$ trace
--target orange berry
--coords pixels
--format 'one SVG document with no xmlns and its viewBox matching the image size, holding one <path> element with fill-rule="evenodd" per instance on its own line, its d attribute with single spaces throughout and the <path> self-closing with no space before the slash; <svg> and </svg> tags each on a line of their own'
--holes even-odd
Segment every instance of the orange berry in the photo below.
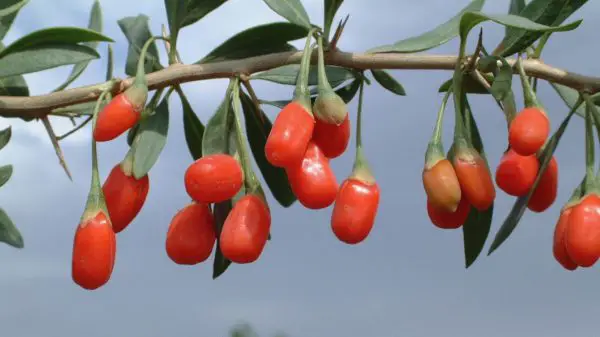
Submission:
<svg viewBox="0 0 600 337">
<path fill-rule="evenodd" d="M 261 254 L 266 244 L 270 230 L 271 224 L 271 219 L 270 210 L 262 198 L 256 195 L 250 194 L 244 196 L 236 202 L 224 223 L 221 231 L 219 244 L 223 256 L 232 261 L 239 264 L 251 263 L 257 260 Z"/>
<path fill-rule="evenodd" d="M 545 144 L 550 132 L 550 123 L 549 119 L 543 111 L 535 107 L 530 107 L 522 110 L 513 120 L 509 128 L 509 143 L 511 148 L 515 150 L 518 154 L 526 156 L 535 154 Z"/>
<path fill-rule="evenodd" d="M 495 188 L 491 177 L 485 162 L 476 150 L 468 148 L 457 152 L 453 161 L 453 165 L 460 184 L 462 193 L 473 207 L 481 211 L 487 210 L 492 204 L 496 196 Z"/>
<path fill-rule="evenodd" d="M 512 196 L 521 196 L 527 194 L 535 181 L 539 168 L 539 163 L 537 158 L 535 155 L 525 156 L 520 155 L 510 148 L 503 156 L 496 171 L 495 180 L 498 187 L 506 193 Z"/>
<path fill-rule="evenodd" d="M 457 208 L 460 202 L 462 194 L 460 184 L 454 168 L 448 159 L 441 159 L 430 168 L 424 168 L 422 175 L 423 185 L 429 201 L 436 207 L 447 212 L 454 212 Z"/>
<path fill-rule="evenodd" d="M 116 235 L 112 228 L 110 221 L 104 212 L 100 211 L 99 212 L 83 221 L 79 224 L 76 230 L 74 239 L 72 261 L 72 278 L 75 283 L 84 289 L 91 290 L 97 289 L 107 283 L 110 279 L 114 267 L 116 254 Z"/>
<path fill-rule="evenodd" d="M 181 265 L 194 265 L 205 261 L 211 254 L 216 240 L 215 225 L 213 215 L 208 204 L 192 202 L 176 213 L 171 222 L 168 230 L 165 245 L 167 254 L 172 261 Z"/>
<path fill-rule="evenodd" d="M 212 154 L 200 158 L 190 165 L 185 173 L 184 180 L 187 193 L 194 200 L 201 203 L 216 203 L 231 199 L 239 192 L 243 183 L 243 174 L 242 169 L 239 163 L 233 156 L 226 154 Z"/>
</svg>

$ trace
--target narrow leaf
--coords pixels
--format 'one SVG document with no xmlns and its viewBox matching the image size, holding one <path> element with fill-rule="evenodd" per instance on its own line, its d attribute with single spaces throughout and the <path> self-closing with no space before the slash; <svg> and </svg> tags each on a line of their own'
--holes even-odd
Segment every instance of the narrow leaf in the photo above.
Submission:
<svg viewBox="0 0 600 337">
<path fill-rule="evenodd" d="M 384 70 L 376 69 L 370 69 L 371 72 L 375 80 L 383 87 L 389 91 L 397 95 L 402 96 L 406 95 L 405 91 L 402 85 L 392 77 L 389 73 Z"/>
<path fill-rule="evenodd" d="M 0 52 L 0 59 L 12 53 L 28 49 L 39 46 L 44 46 L 50 44 L 70 44 L 75 45 L 79 43 L 96 41 L 115 42 L 110 38 L 105 36 L 100 33 L 93 30 L 75 27 L 54 27 L 33 32 L 21 38 L 9 45 Z"/>
<path fill-rule="evenodd" d="M 0 167 L 0 187 L 4 186 L 9 180 L 11 178 L 13 171 L 13 166 L 9 164 L 10 165 L 5 165 Z"/>
<path fill-rule="evenodd" d="M 15 18 L 18 13 L 30 0 L 4 0 L 0 2 L 0 9 L 4 14 L 0 15 L 0 41 L 4 39 L 5 36 L 9 30 Z"/>
<path fill-rule="evenodd" d="M 305 9 L 300 0 L 263 0 L 267 5 L 270 8 L 275 12 L 290 22 L 308 29 L 312 28 L 309 17 Z"/>
<path fill-rule="evenodd" d="M 574 89 L 557 83 L 549 82 L 552 87 L 557 93 L 565 103 L 569 109 L 572 109 L 575 105 L 579 97 L 579 93 Z M 585 117 L 585 110 L 583 106 L 577 107 L 576 114 L 581 117 Z"/>
<path fill-rule="evenodd" d="M 93 49 L 87 46 L 68 44 L 55 44 L 49 45 L 37 46 L 33 48 L 15 52 L 1 58 L 0 61 L 0 78 L 8 77 L 41 71 L 66 65 L 74 64 L 99 58 L 99 54 Z"/>
<path fill-rule="evenodd" d="M 231 131 L 231 95 L 232 87 L 230 86 L 227 90 L 224 98 L 214 114 L 208 122 L 205 128 L 202 141 L 202 155 L 208 155 L 218 153 L 226 153 L 228 148 L 229 134 Z"/>
<path fill-rule="evenodd" d="M 448 21 L 438 26 L 432 30 L 417 36 L 398 41 L 393 44 L 378 47 L 368 50 L 367 53 L 410 53 L 423 51 L 431 49 L 441 45 L 455 38 L 459 33 L 459 24 L 464 13 L 472 11 L 478 11 L 482 9 L 485 2 L 485 0 L 473 0 L 470 4 L 463 9 Z"/>
<path fill-rule="evenodd" d="M 216 230 L 217 238 L 221 237 L 220 236 L 221 230 L 225 220 L 231 211 L 232 207 L 232 203 L 231 199 L 226 201 L 214 204 L 213 211 Z M 224 257 L 221 251 L 220 246 L 219 239 L 217 239 L 213 263 L 213 271 L 212 278 L 216 279 L 224 273 L 231 264 L 231 261 Z"/>
<path fill-rule="evenodd" d="M 488 255 L 492 254 L 497 248 L 499 248 L 512 233 L 519 223 L 527 208 L 527 205 L 533 193 L 537 187 L 542 177 L 541 173 L 545 171 L 555 151 L 564 132 L 567 127 L 575 111 L 571 110 L 552 137 L 548 141 L 539 158 L 540 163 L 539 172 L 527 195 L 517 198 L 510 212 L 502 225 L 496 234 L 494 239 L 488 252 Z"/>
<path fill-rule="evenodd" d="M 197 116 L 182 90 L 179 88 L 178 92 L 182 103 L 183 113 L 183 123 L 185 139 L 190 153 L 193 159 L 196 160 L 202 156 L 202 142 L 205 128 L 203 124 Z"/>
<path fill-rule="evenodd" d="M 102 32 L 102 13 L 100 4 L 99 0 L 95 0 L 90 13 L 90 16 L 88 25 L 88 29 L 100 33 Z M 55 89 L 54 92 L 61 91 L 63 90 L 80 76 L 89 65 L 90 61 L 84 61 L 75 65 L 72 70 L 65 82 Z M 83 44 L 93 49 L 97 49 L 98 43 L 97 41 L 92 41 L 90 42 L 86 42 Z"/>
<path fill-rule="evenodd" d="M 532 0 L 517 14 L 540 24 L 551 26 L 557 26 L 561 24 L 576 11 L 585 4 L 589 0 Z M 506 57 L 524 50 L 542 36 L 543 33 L 525 30 L 514 27 L 507 27 L 505 36 L 497 48 L 495 49 L 493 54 Z"/>
<path fill-rule="evenodd" d="M 526 4 L 525 5 L 525 0 L 511 0 L 510 3 L 508 13 L 509 14 L 520 15 L 518 14 L 522 11 Z"/>
<path fill-rule="evenodd" d="M 126 17 L 116 21 L 129 42 L 128 52 L 126 62 L 125 73 L 130 76 L 135 76 L 137 65 L 142 47 L 147 40 L 152 37 L 148 22 L 149 18 L 148 16 L 141 14 L 135 17 Z M 147 52 L 144 66 L 146 73 L 157 71 L 163 68 L 160 61 L 155 41 L 153 42 Z"/>
<path fill-rule="evenodd" d="M 0 150 L 2 150 L 9 142 L 12 136 L 12 130 L 11 126 L 8 126 L 7 128 L 0 131 Z"/>
<path fill-rule="evenodd" d="M 481 84 L 470 76 L 468 76 L 463 78 L 463 89 L 466 93 L 473 94 L 490 94 L 490 92 Z M 442 84 L 438 90 L 438 92 L 445 92 L 452 87 L 453 83 L 453 79 L 451 78 Z M 493 83 L 494 77 L 490 74 L 482 74 L 486 80 L 490 85 Z"/>
<path fill-rule="evenodd" d="M 250 79 L 268 81 L 280 84 L 291 85 L 296 85 L 296 82 L 300 67 L 300 64 L 291 64 L 282 66 L 265 71 L 253 74 Z M 348 80 L 355 78 L 353 71 L 346 68 L 335 66 L 326 66 L 325 70 L 328 79 L 332 87 L 335 87 Z M 309 74 L 308 85 L 311 86 L 318 84 L 318 75 L 317 66 L 311 66 Z"/>
<path fill-rule="evenodd" d="M 267 161 L 264 150 L 267 138 L 272 128 L 272 124 L 268 117 L 262 110 L 258 110 L 250 97 L 242 91 L 240 96 L 243 109 L 247 139 L 256 162 L 274 198 L 284 207 L 289 207 L 297 200 L 291 189 L 284 169 L 273 166 Z"/>
<path fill-rule="evenodd" d="M 342 4 L 344 0 L 324 0 L 324 35 L 326 39 L 330 39 L 330 33 L 332 24 L 336 14 L 339 8 Z"/>
<path fill-rule="evenodd" d="M 20 249 L 24 247 L 24 243 L 22 235 L 13 222 L 4 210 L 5 209 L 0 208 L 0 242 L 3 242 L 15 248 L 19 248 Z"/>
<path fill-rule="evenodd" d="M 307 30 L 303 27 L 292 23 L 282 22 L 276 22 L 252 27 L 237 34 L 227 40 L 213 50 L 206 56 L 195 64 L 207 63 L 225 60 L 230 60 L 251 57 L 277 52 L 295 50 L 295 48 L 287 43 L 307 36 Z"/>
<path fill-rule="evenodd" d="M 168 100 L 172 91 L 170 91 L 163 98 L 153 114 L 149 116 L 139 124 L 139 130 L 137 130 L 132 146 L 133 154 L 133 174 L 136 179 L 140 179 L 146 175 L 156 163 L 163 149 L 166 144 L 169 124 L 169 111 Z"/>
<path fill-rule="evenodd" d="M 500 15 L 487 14 L 475 11 L 473 12 L 468 12 L 463 15 L 460 22 L 460 37 L 464 40 L 472 28 L 481 23 L 489 20 L 505 26 L 524 29 L 531 31 L 548 32 L 561 32 L 574 30 L 581 24 L 582 20 L 578 20 L 566 25 L 552 27 L 540 24 L 523 17 L 509 14 Z"/>
</svg>

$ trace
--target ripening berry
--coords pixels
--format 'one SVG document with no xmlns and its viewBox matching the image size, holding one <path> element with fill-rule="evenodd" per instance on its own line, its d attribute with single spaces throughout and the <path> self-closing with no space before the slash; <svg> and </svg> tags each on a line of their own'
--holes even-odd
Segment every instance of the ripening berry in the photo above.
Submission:
<svg viewBox="0 0 600 337">
<path fill-rule="evenodd" d="M 216 240 L 215 225 L 213 215 L 208 204 L 192 202 L 176 213 L 171 222 L 168 230 L 165 245 L 168 257 L 174 262 L 181 265 L 194 265 L 202 262 L 210 257 Z"/>
<path fill-rule="evenodd" d="M 94 139 L 98 142 L 103 142 L 113 140 L 131 128 L 140 121 L 142 112 L 144 108 L 147 97 L 147 88 L 132 86 L 124 92 L 114 97 L 98 114 L 96 124 L 93 133 Z"/>
<path fill-rule="evenodd" d="M 77 228 L 74 239 L 72 261 L 72 278 L 74 282 L 84 289 L 91 290 L 97 289 L 107 283 L 110 279 L 114 267 L 116 254 L 116 235 L 112 228 L 110 221 L 104 212 L 100 211 L 95 214 L 89 216 L 80 223 Z"/>
<path fill-rule="evenodd" d="M 519 154 L 524 156 L 533 155 L 539 151 L 546 141 L 550 132 L 550 123 L 549 119 L 541 109 L 534 107 L 527 108 L 524 108 L 514 119 L 511 123 L 509 129 L 509 143 L 511 148 L 515 150 Z"/>
<path fill-rule="evenodd" d="M 524 156 L 520 155 L 510 148 L 503 156 L 496 170 L 495 180 L 498 187 L 510 196 L 522 196 L 528 193 L 532 186 L 538 173 L 539 167 L 539 163 L 537 157 L 534 155 Z"/>
<path fill-rule="evenodd" d="M 557 262 L 567 270 L 572 271 L 577 269 L 577 265 L 570 257 L 566 249 L 565 240 L 565 236 L 568 224 L 569 224 L 569 217 L 573 208 L 571 207 L 562 210 L 554 230 L 553 241 L 553 255 Z"/>
<path fill-rule="evenodd" d="M 540 213 L 548 209 L 555 201 L 557 197 L 558 187 L 558 165 L 554 155 L 549 162 L 544 172 L 541 177 L 538 185 L 532 195 L 528 203 L 528 209 L 534 212 Z"/>
<path fill-rule="evenodd" d="M 430 168 L 425 167 L 422 174 L 423 185 L 429 201 L 437 208 L 448 212 L 452 212 L 456 211 L 461 199 L 462 194 L 460 184 L 454 168 L 449 160 L 444 158 L 438 161 Z"/>
<path fill-rule="evenodd" d="M 333 159 L 338 157 L 344 153 L 349 143 L 351 130 L 348 114 L 346 114 L 346 117 L 343 122 L 339 125 L 327 123 L 315 118 L 315 124 L 312 137 L 312 141 L 316 143 L 327 158 Z"/>
<path fill-rule="evenodd" d="M 436 207 L 428 198 L 427 203 L 427 212 L 430 219 L 432 223 L 437 227 L 443 229 L 453 229 L 460 228 L 466 221 L 471 209 L 470 205 L 466 198 L 462 197 L 458 206 L 454 212 L 450 212 Z"/>
<path fill-rule="evenodd" d="M 298 164 L 285 168 L 291 188 L 298 201 L 305 207 L 311 209 L 320 209 L 325 208 L 332 204 L 335 200 L 338 189 L 338 185 L 336 177 L 329 163 L 329 159 L 325 156 L 320 148 L 314 142 L 310 141 L 306 151 L 302 160 Z"/>
<path fill-rule="evenodd" d="M 600 197 L 594 194 L 589 194 L 582 199 L 580 203 L 572 207 L 565 234 L 565 245 L 568 255 L 574 263 L 582 267 L 590 267 L 594 265 L 600 256 Z"/>
<path fill-rule="evenodd" d="M 492 205 L 496 195 L 495 187 L 486 164 L 482 157 L 476 150 L 469 148 L 465 148 L 457 151 L 453 161 L 453 165 L 460 184 L 462 193 L 473 207 L 481 211 L 485 211 Z"/>
<path fill-rule="evenodd" d="M 313 105 L 313 111 L 315 115 L 315 120 L 319 120 L 325 123 L 336 125 L 340 125 L 344 122 L 348 115 L 346 103 L 343 100 L 338 94 L 333 91 L 329 85 L 325 85 L 320 89 Z"/>
<path fill-rule="evenodd" d="M 298 164 L 304 156 L 307 147 L 313 133 L 315 121 L 311 113 L 298 102 L 293 101 L 288 104 L 280 111 L 275 120 L 266 142 L 265 147 L 265 155 L 267 160 L 274 166 L 282 168 Z"/>
<path fill-rule="evenodd" d="M 221 231 L 219 244 L 223 256 L 235 263 L 242 264 L 254 262 L 259 258 L 266 244 L 270 230 L 271 222 L 270 210 L 263 199 L 256 195 L 248 194 L 238 200 L 227 217 L 224 223 Z"/>
<path fill-rule="evenodd" d="M 216 203 L 231 199 L 238 193 L 243 183 L 243 174 L 242 169 L 239 163 L 233 156 L 226 154 L 212 154 L 200 158 L 190 165 L 185 173 L 184 180 L 187 193 L 194 200 L 201 203 Z"/>
<path fill-rule="evenodd" d="M 356 178 L 350 177 L 343 182 L 337 194 L 331 218 L 331 227 L 334 234 L 340 241 L 349 244 L 357 244 L 365 240 L 371 231 L 373 227 L 379 205 L 380 191 L 378 184 L 375 182 L 367 182 Z"/>
<path fill-rule="evenodd" d="M 113 230 L 118 233 L 125 229 L 131 223 L 141 210 L 144 204 L 149 191 L 149 177 L 146 175 L 140 179 L 136 179 L 132 174 L 125 174 L 121 164 L 117 164 L 111 171 L 102 187 L 103 192 L 105 197 L 106 205 L 112 224 Z"/>
</svg>

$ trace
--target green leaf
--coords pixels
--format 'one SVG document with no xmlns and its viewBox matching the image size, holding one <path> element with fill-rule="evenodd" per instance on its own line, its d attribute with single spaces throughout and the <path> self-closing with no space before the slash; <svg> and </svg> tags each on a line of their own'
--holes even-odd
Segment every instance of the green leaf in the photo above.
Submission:
<svg viewBox="0 0 600 337">
<path fill-rule="evenodd" d="M 164 0 L 165 4 L 171 37 L 172 39 L 176 37 L 181 29 L 195 23 L 225 3 L 227 0 Z"/>
<path fill-rule="evenodd" d="M 565 118 L 557 130 L 548 141 L 544 149 L 538 158 L 540 163 L 538 174 L 532 186 L 527 194 L 518 198 L 514 204 L 510 212 L 502 225 L 496 234 L 494 239 L 488 252 L 488 255 L 492 254 L 497 248 L 499 248 L 512 233 L 517 226 L 527 208 L 527 205 L 533 193 L 541 180 L 542 174 L 546 169 L 555 151 L 564 132 L 568 125 L 570 120 L 574 113 L 572 109 Z"/>
<path fill-rule="evenodd" d="M 257 80 L 263 80 L 286 85 L 296 85 L 297 77 L 299 72 L 300 66 L 299 64 L 291 64 L 282 66 L 265 71 L 253 74 L 250 79 Z M 348 80 L 355 78 L 353 71 L 346 68 L 335 66 L 325 66 L 326 74 L 331 86 L 335 87 Z M 311 66 L 309 75 L 308 84 L 309 86 L 318 85 L 318 75 L 317 66 Z"/>
<path fill-rule="evenodd" d="M 512 87 L 513 69 L 504 58 L 500 57 L 498 58 L 502 63 L 499 69 L 495 72 L 495 77 L 490 89 L 491 93 L 496 100 L 500 101 L 504 101 L 508 93 L 512 91 Z"/>
<path fill-rule="evenodd" d="M 4 209 L 0 208 L 0 242 L 3 242 L 15 248 L 19 248 L 20 249 L 24 247 L 24 242 L 21 234 L 15 225 L 7 214 Z"/>
<path fill-rule="evenodd" d="M 53 44 L 33 47 L 32 49 L 28 49 L 15 52 L 1 58 L 0 61 L 0 78 L 36 72 L 49 69 L 99 58 L 99 54 L 93 49 L 87 46 L 68 44 Z"/>
<path fill-rule="evenodd" d="M 232 86 L 230 85 L 227 90 L 224 98 L 214 114 L 209 120 L 205 128 L 202 141 L 202 154 L 207 155 L 219 153 L 227 153 L 229 146 L 228 147 L 229 139 L 229 135 L 231 132 L 231 124 L 232 118 L 231 113 L 231 98 Z"/>
<path fill-rule="evenodd" d="M 532 0 L 517 14 L 541 25 L 553 26 L 557 26 L 564 22 L 571 15 L 587 2 L 587 0 Z M 524 50 L 543 35 L 543 33 L 525 30 L 514 27 L 507 27 L 505 36 L 494 52 L 495 55 L 500 55 L 506 57 Z"/>
<path fill-rule="evenodd" d="M 216 230 L 217 238 L 214 257 L 213 262 L 213 280 L 216 279 L 224 273 L 231 264 L 232 262 L 223 256 L 222 252 L 221 252 L 219 239 L 221 231 L 223 225 L 225 220 L 231 211 L 232 207 L 232 203 L 231 199 L 226 201 L 214 204 L 213 211 Z"/>
<path fill-rule="evenodd" d="M 171 42 L 172 46 L 177 40 L 178 35 L 181 23 L 186 15 L 187 0 L 164 0 L 165 8 L 166 10 Z"/>
<path fill-rule="evenodd" d="M 205 128 L 203 124 L 199 119 L 190 104 L 181 88 L 178 92 L 182 103 L 183 113 L 183 125 L 186 142 L 190 153 L 193 159 L 196 160 L 202 157 L 202 142 Z"/>
<path fill-rule="evenodd" d="M 141 50 L 146 41 L 153 36 L 148 25 L 149 17 L 140 13 L 137 17 L 126 17 L 116 21 L 129 42 L 125 73 L 130 76 L 135 76 L 137 68 L 137 64 L 139 59 Z M 163 68 L 160 62 L 156 42 L 153 42 L 146 53 L 144 68 L 146 73 L 157 71 Z"/>
<path fill-rule="evenodd" d="M 462 225 L 463 233 L 464 248 L 465 258 L 465 267 L 468 268 L 473 264 L 480 254 L 483 249 L 490 232 L 494 208 L 494 203 L 488 209 L 482 212 L 472 207 L 466 222 Z M 489 164 L 486 157 L 485 151 L 479 130 L 466 95 L 465 93 L 464 98 L 465 114 L 468 114 L 470 123 L 469 127 L 464 130 L 470 133 L 466 136 L 471 140 L 474 147 L 480 154 L 483 159 L 490 174 Z"/>
<path fill-rule="evenodd" d="M 525 1 L 526 0 L 511 0 L 510 3 L 508 13 L 509 14 L 519 15 L 519 14 L 523 9 L 526 6 Z"/>
<path fill-rule="evenodd" d="M 29 91 L 28 86 L 24 77 L 20 75 L 15 76 L 0 78 L 0 95 L 5 96 L 29 96 Z M 0 50 L 4 49 L 4 44 L 0 41 Z"/>
<path fill-rule="evenodd" d="M 477 81 L 470 76 L 463 77 L 463 89 L 466 93 L 473 94 L 490 94 L 490 92 L 482 85 Z M 453 79 L 451 78 L 442 84 L 438 90 L 438 92 L 445 92 L 452 87 L 453 83 Z M 494 77 L 490 74 L 482 74 L 487 81 L 490 85 L 493 83 Z"/>
<path fill-rule="evenodd" d="M 309 17 L 305 9 L 300 0 L 263 0 L 267 5 L 270 8 L 275 12 L 290 22 L 308 29 L 312 28 Z"/>
<path fill-rule="evenodd" d="M 475 11 L 464 13 L 461 19 L 459 31 L 461 39 L 464 40 L 472 28 L 481 23 L 489 20 L 505 26 L 524 29 L 532 31 L 547 32 L 561 32 L 573 30 L 577 28 L 581 24 L 582 20 L 578 20 L 566 25 L 552 27 L 540 24 L 523 17 L 509 14 L 498 14 L 500 15 L 487 14 Z"/>
<path fill-rule="evenodd" d="M 30 0 L 2 0 L 0 3 L 0 11 L 2 11 L 2 14 L 0 14 L 0 41 L 3 39 L 9 30 L 14 20 L 20 9 L 22 9 Z"/>
<path fill-rule="evenodd" d="M 326 39 L 330 39 L 330 33 L 332 24 L 336 14 L 339 8 L 342 4 L 344 0 L 324 0 L 324 35 Z"/>
<path fill-rule="evenodd" d="M 402 85 L 392 77 L 389 73 L 384 70 L 376 69 L 370 69 L 371 72 L 375 80 L 383 87 L 389 91 L 397 95 L 402 96 L 406 95 L 405 91 Z"/>
<path fill-rule="evenodd" d="M 110 81 L 113 77 L 114 67 L 114 63 L 113 50 L 111 46 L 112 45 L 108 45 L 107 50 L 107 69 L 106 73 L 105 78 L 106 81 Z"/>
<path fill-rule="evenodd" d="M 127 142 L 130 147 L 132 146 L 134 140 L 136 135 L 140 128 L 140 123 L 136 123 L 128 132 L 127 135 Z"/>
<path fill-rule="evenodd" d="M 274 198 L 284 207 L 289 207 L 297 200 L 293 193 L 289 184 L 287 175 L 284 169 L 273 166 L 267 161 L 264 150 L 267 138 L 272 128 L 272 124 L 268 117 L 262 110 L 258 110 L 250 98 L 245 92 L 240 92 L 240 96 L 244 115 L 246 134 L 251 150 L 262 175 L 266 182 Z"/>
<path fill-rule="evenodd" d="M 262 55 L 276 52 L 296 50 L 296 48 L 288 44 L 289 41 L 297 40 L 306 36 L 307 32 L 305 28 L 292 23 L 282 22 L 277 22 L 257 26 L 250 28 L 239 33 L 230 38 L 217 47 L 201 60 L 195 63 L 199 64 L 226 60 L 238 59 Z"/>
<path fill-rule="evenodd" d="M 100 33 L 93 30 L 75 27 L 54 27 L 33 32 L 21 38 L 9 45 L 0 52 L 0 59 L 16 52 L 30 49 L 39 46 L 43 46 L 51 44 L 67 44 L 76 45 L 79 43 L 96 41 L 115 42 L 110 38 L 105 36 Z"/>
<path fill-rule="evenodd" d="M 102 31 L 102 12 L 99 0 L 95 0 L 90 12 L 90 16 L 88 25 L 88 29 L 101 33 Z M 74 65 L 72 70 L 65 82 L 55 89 L 54 92 L 61 91 L 63 90 L 80 76 L 87 67 L 90 61 L 85 61 Z M 85 42 L 84 45 L 97 50 L 98 42 L 93 41 L 89 42 Z"/>
<path fill-rule="evenodd" d="M 572 109 L 575 105 L 578 99 L 579 95 L 578 91 L 569 87 L 560 84 L 549 82 L 552 87 L 562 99 L 565 103 L 569 109 Z M 576 111 L 576 114 L 581 117 L 585 117 L 585 110 L 582 104 Z"/>
<path fill-rule="evenodd" d="M 4 186 L 9 180 L 11 178 L 13 171 L 13 166 L 9 164 L 10 165 L 5 165 L 0 167 L 0 187 Z"/>
<path fill-rule="evenodd" d="M 136 134 L 132 145 L 133 153 L 133 174 L 136 179 L 139 179 L 146 175 L 156 163 L 166 143 L 169 123 L 169 113 L 168 100 L 172 91 L 169 91 L 165 96 L 157 107 L 154 113 L 139 123 L 139 129 Z"/>
<path fill-rule="evenodd" d="M 471 11 L 478 11 L 482 9 L 485 2 L 485 0 L 473 0 L 470 4 L 463 9 L 448 21 L 438 26 L 432 30 L 417 36 L 398 41 L 393 44 L 378 47 L 368 50 L 367 53 L 413 53 L 428 50 L 439 46 L 455 38 L 459 33 L 459 24 L 464 13 Z"/>
</svg>

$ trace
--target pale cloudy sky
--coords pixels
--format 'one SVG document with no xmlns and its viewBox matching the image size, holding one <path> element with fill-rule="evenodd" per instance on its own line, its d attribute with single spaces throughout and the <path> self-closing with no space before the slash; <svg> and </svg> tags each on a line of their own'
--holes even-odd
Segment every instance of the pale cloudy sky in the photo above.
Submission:
<svg viewBox="0 0 600 337">
<path fill-rule="evenodd" d="M 551 235 L 560 208 L 583 173 L 582 119 L 574 119 L 557 153 L 561 178 L 557 204 L 543 215 L 527 214 L 509 241 L 491 257 L 483 257 L 467 271 L 463 268 L 462 231 L 447 232 L 435 229 L 428 221 L 420 178 L 423 156 L 439 104 L 438 86 L 451 75 L 447 72 L 393 71 L 409 95 L 400 98 L 375 86 L 366 87 L 364 145 L 383 192 L 376 226 L 366 243 L 352 247 L 339 243 L 332 234 L 328 222 L 331 210 L 309 211 L 298 205 L 284 211 L 273 201 L 273 239 L 257 264 L 231 267 L 218 281 L 211 280 L 211 262 L 191 268 L 176 266 L 168 259 L 164 250 L 165 232 L 174 213 L 188 201 L 183 185 L 183 172 L 191 160 L 185 146 L 178 98 L 174 98 L 168 145 L 150 175 L 152 185 L 145 208 L 135 222 L 119 236 L 118 260 L 111 282 L 96 292 L 81 291 L 70 279 L 71 248 L 74 230 L 84 206 L 90 176 L 89 127 L 62 144 L 75 181 L 70 183 L 58 164 L 41 123 L 21 123 L 15 120 L 0 120 L 0 126 L 14 125 L 14 140 L 0 154 L 0 162 L 15 164 L 15 173 L 10 183 L 0 190 L 1 203 L 21 229 L 27 245 L 23 251 L 0 245 L 0 323 L 2 334 L 11 337 L 117 337 L 224 336 L 233 323 L 248 321 L 265 337 L 281 330 L 295 337 L 503 336 L 590 337 L 597 333 L 597 318 L 600 314 L 597 269 L 565 273 L 551 256 Z M 337 17 L 352 13 L 340 46 L 345 51 L 361 51 L 426 31 L 464 7 L 467 1 L 424 0 L 416 2 L 384 0 L 372 1 L 346 0 Z M 230 36 L 246 28 L 266 22 L 282 20 L 260 0 L 232 0 L 194 26 L 185 29 L 179 38 L 183 61 L 194 62 Z M 543 59 L 552 64 L 588 74 L 599 74 L 598 53 L 597 36 L 600 3 L 591 1 L 573 17 L 585 19 L 578 32 L 553 35 Z M 33 1 L 22 10 L 5 41 L 10 42 L 34 29 L 60 25 L 86 26 L 91 0 Z M 166 20 L 163 1 L 102 0 L 105 34 L 115 39 L 116 74 L 122 77 L 127 44 L 115 21 L 125 16 L 148 14 L 154 34 Z M 473 97 L 472 101 L 492 167 L 496 166 L 507 139 L 502 116 L 489 97 Z M 203 122 L 210 117 L 224 93 L 226 80 L 184 85 L 186 93 Z M 69 73 L 69 67 L 26 76 L 33 95 L 45 93 L 57 86 Z M 102 177 L 126 153 L 125 138 L 100 147 Z M 567 109 L 549 86 L 542 84 L 539 92 L 556 128 Z M 282 99 L 292 94 L 292 88 L 256 82 L 257 94 L 266 99 Z M 104 80 L 105 61 L 94 61 L 75 85 L 89 84 Z M 492 232 L 497 230 L 514 201 L 499 192 Z M 349 173 L 354 153 L 350 151 L 332 164 L 340 180 Z M 483 33 L 491 49 L 503 34 L 503 28 L 487 23 Z M 303 0 L 311 18 L 321 23 L 322 0 Z M 505 12 L 509 1 L 490 1 L 484 9 L 489 12 Z M 455 53 L 457 40 L 432 52 Z M 69 128 L 69 122 L 52 120 L 61 133 Z M 447 118 L 445 139 L 450 140 L 451 122 Z M 355 117 L 356 99 L 350 106 L 350 114 Z M 272 118 L 277 110 L 266 108 Z M 105 56 L 105 44 L 99 50 Z"/>
</svg>

